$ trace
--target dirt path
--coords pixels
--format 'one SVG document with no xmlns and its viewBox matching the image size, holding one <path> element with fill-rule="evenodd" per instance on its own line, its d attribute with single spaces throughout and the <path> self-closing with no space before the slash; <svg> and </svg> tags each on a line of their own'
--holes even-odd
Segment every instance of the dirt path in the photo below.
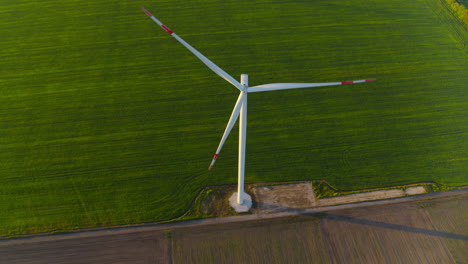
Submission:
<svg viewBox="0 0 468 264">
<path fill-rule="evenodd" d="M 221 218 L 214 218 L 163 224 L 150 224 L 141 226 L 123 227 L 100 230 L 77 231 L 64 234 L 58 234 L 54 235 L 46 234 L 29 236 L 29 237 L 0 240 L 0 247 L 32 243 L 38 243 L 50 241 L 55 241 L 95 237 L 115 236 L 117 235 L 156 231 L 171 230 L 179 228 L 196 227 L 200 226 L 221 224 L 237 222 L 242 222 L 256 220 L 277 218 L 282 217 L 303 214 L 309 214 L 361 207 L 389 204 L 438 198 L 460 195 L 464 195 L 468 194 L 468 189 L 462 189 L 453 191 L 434 193 L 397 198 L 385 200 L 361 202 L 361 203 L 346 204 L 321 207 L 310 209 L 301 209 L 287 208 L 286 210 L 278 209 L 276 213 L 264 214 L 257 214 L 237 216 Z"/>
<path fill-rule="evenodd" d="M 386 199 L 401 197 L 405 195 L 405 191 L 398 189 L 394 189 L 390 190 L 384 190 L 368 192 L 346 195 L 330 198 L 317 199 L 317 204 L 320 206 L 327 206 L 341 204 L 354 203 L 368 201 Z"/>
<path fill-rule="evenodd" d="M 202 220 L 160 225 L 120 228 L 55 235 L 33 237 L 0 241 L 0 263 L 16 264 L 81 263 L 97 263 L 101 264 L 126 263 L 270 263 L 336 263 L 382 263 L 391 258 L 392 262 L 413 263 L 453 263 L 458 260 L 464 260 L 468 237 L 465 223 L 466 214 L 459 213 L 467 208 L 468 190 L 408 197 L 379 201 L 318 208 L 313 210 L 303 209 L 288 209 L 284 212 Z"/>
<path fill-rule="evenodd" d="M 385 200 L 307 209 L 278 207 L 269 207 L 277 213 L 257 214 L 165 224 L 115 228 L 106 230 L 93 230 L 53 235 L 40 235 L 0 241 L 0 262 L 9 264 L 88 263 L 110 264 L 119 263 L 250 263 L 285 263 L 291 261 L 295 263 L 342 263 L 382 263 L 391 258 L 392 262 L 413 263 L 453 263 L 457 260 L 464 260 L 468 237 L 464 223 L 467 214 L 459 213 L 467 207 L 468 189 L 449 192 L 436 193 Z"/>
</svg>

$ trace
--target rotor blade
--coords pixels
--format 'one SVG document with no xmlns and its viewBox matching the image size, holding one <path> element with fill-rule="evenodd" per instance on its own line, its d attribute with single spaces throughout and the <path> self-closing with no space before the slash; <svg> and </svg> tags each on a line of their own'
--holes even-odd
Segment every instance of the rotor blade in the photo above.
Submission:
<svg viewBox="0 0 468 264">
<path fill-rule="evenodd" d="M 142 7 L 142 11 L 146 14 L 156 23 L 163 28 L 163 29 L 177 40 L 196 56 L 206 65 L 217 74 L 224 79 L 233 85 L 237 88 L 242 91 L 243 90 L 243 86 L 236 80 L 207 58 L 195 49 L 176 34 L 163 24 L 148 11 Z"/>
<path fill-rule="evenodd" d="M 363 80 L 349 81 L 341 82 L 319 83 L 274 83 L 261 85 L 257 86 L 249 87 L 247 91 L 250 93 L 253 92 L 259 92 L 277 90 L 292 89 L 301 88 L 316 87 L 327 86 L 340 85 L 347 84 L 360 83 L 372 81 L 374 81 L 377 79 L 366 79 L 368 80 Z"/>
<path fill-rule="evenodd" d="M 243 99 L 246 95 L 245 92 L 241 92 L 236 103 L 229 120 L 226 128 L 223 135 L 215 154 L 211 163 L 208 169 L 211 170 L 223 146 L 235 122 L 237 121 L 243 101 Z"/>
</svg>

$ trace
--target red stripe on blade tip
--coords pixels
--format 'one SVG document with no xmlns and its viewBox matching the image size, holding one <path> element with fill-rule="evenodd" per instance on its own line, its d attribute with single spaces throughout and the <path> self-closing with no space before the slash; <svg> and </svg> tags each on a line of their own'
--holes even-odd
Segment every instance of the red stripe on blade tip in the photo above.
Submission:
<svg viewBox="0 0 468 264">
<path fill-rule="evenodd" d="M 345 82 L 341 82 L 341 84 L 351 84 L 355 82 L 353 81 L 343 81 Z"/>
<path fill-rule="evenodd" d="M 219 154 L 215 154 L 213 158 L 213 160 L 216 160 L 218 158 Z"/>
<path fill-rule="evenodd" d="M 142 6 L 141 10 L 142 8 L 142 11 L 150 17 L 154 16 L 148 11 L 144 8 Z"/>
<path fill-rule="evenodd" d="M 173 31 L 172 31 L 167 27 L 165 25 L 161 25 L 162 28 L 170 34 L 173 34 Z"/>
</svg>

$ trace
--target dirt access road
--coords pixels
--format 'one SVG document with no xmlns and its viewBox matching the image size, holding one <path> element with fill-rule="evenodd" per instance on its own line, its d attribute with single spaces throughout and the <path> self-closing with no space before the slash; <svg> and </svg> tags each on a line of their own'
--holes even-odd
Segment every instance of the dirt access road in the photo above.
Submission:
<svg viewBox="0 0 468 264">
<path fill-rule="evenodd" d="M 266 215 L 251 215 L 183 222 L 168 224 L 133 227 L 14 239 L 0 241 L 0 263 L 173 263 L 212 263 L 235 262 L 240 263 L 246 259 L 234 259 L 247 254 L 237 254 L 232 249 L 232 241 L 237 241 L 238 249 L 242 249 L 244 244 L 251 248 L 254 240 L 266 236 L 264 245 L 250 252 L 250 260 L 272 263 L 280 263 L 268 258 L 267 253 L 281 245 L 281 237 L 290 236 L 295 240 L 299 238 L 306 243 L 314 243 L 317 252 L 329 252 L 322 256 L 321 262 L 341 263 L 346 260 L 357 263 L 370 263 L 387 259 L 417 263 L 432 261 L 438 261 L 442 263 L 454 263 L 464 259 L 464 250 L 468 245 L 468 231 L 465 223 L 468 189 L 449 192 L 436 193 L 379 201 L 317 208 L 310 210 L 288 210 Z M 295 253 L 299 261 L 310 259 L 310 250 L 301 250 Z M 314 232 L 307 236 L 301 231 L 311 227 L 321 230 L 320 235 Z M 238 233 L 247 234 L 240 239 Z M 289 239 L 284 246 L 291 244 Z M 276 256 L 280 261 L 283 255 Z M 170 234 L 163 230 L 171 230 Z M 297 237 L 293 236 L 298 230 Z"/>
</svg>

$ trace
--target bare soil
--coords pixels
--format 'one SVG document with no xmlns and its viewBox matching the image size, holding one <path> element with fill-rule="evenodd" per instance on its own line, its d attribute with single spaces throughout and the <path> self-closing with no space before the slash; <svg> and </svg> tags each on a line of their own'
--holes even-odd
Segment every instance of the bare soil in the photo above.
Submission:
<svg viewBox="0 0 468 264">
<path fill-rule="evenodd" d="M 404 191 L 397 189 L 393 189 L 391 190 L 382 190 L 369 192 L 346 195 L 330 198 L 323 198 L 317 200 L 317 206 L 327 206 L 339 204 L 353 203 L 374 200 L 386 199 L 400 197 L 405 195 Z"/>
<path fill-rule="evenodd" d="M 321 213 L 310 214 L 304 210 L 303 214 L 290 217 L 202 227 L 177 229 L 174 233 L 174 263 L 360 263 L 454 263 L 453 248 L 447 245 L 445 238 L 464 244 L 468 237 L 454 229 L 450 232 L 442 231 L 434 226 L 430 216 L 418 201 L 357 208 Z M 460 210 L 466 210 L 466 202 L 462 208 L 450 207 L 450 214 L 459 214 Z M 466 196 L 446 198 L 450 201 L 466 199 Z M 463 225 L 464 219 L 457 217 L 455 221 L 458 226 Z M 439 204 L 438 200 L 431 200 L 435 204 Z M 462 250 L 457 252 L 463 254 Z"/>
<path fill-rule="evenodd" d="M 409 195 L 413 195 L 426 193 L 426 189 L 422 186 L 415 186 L 413 187 L 409 187 L 405 189 L 405 193 Z"/>
<path fill-rule="evenodd" d="M 393 198 L 404 196 L 405 192 L 399 189 L 382 190 L 345 195 L 329 198 L 317 199 L 314 194 L 313 189 L 310 183 L 294 183 L 290 184 L 253 187 L 252 191 L 254 195 L 255 202 L 255 213 L 260 214 L 276 213 L 277 212 L 290 212 L 299 209 L 305 209 L 320 206 L 329 206 L 333 205 L 360 202 Z M 409 187 L 409 194 L 416 194 L 425 191 L 424 187 L 419 186 L 417 187 Z"/>
<path fill-rule="evenodd" d="M 179 229 L 174 232 L 174 263 L 266 263 L 270 264 L 297 263 L 331 263 L 327 253 L 324 249 L 324 241 L 320 235 L 319 217 L 290 218 L 274 219 L 266 221 L 256 221 L 245 223 L 239 223 L 184 229 Z"/>
<path fill-rule="evenodd" d="M 448 198 L 433 200 L 427 200 L 419 202 L 420 207 L 424 208 L 430 217 L 434 228 L 440 231 L 454 234 L 458 234 L 465 237 L 465 239 L 458 239 L 458 237 L 444 236 L 442 238 L 450 252 L 456 263 L 468 263 L 468 256 L 467 258 L 468 246 L 468 200 L 466 196 L 465 199 L 460 198 L 456 199 L 452 198 Z"/>
<path fill-rule="evenodd" d="M 94 263 L 105 264 L 128 263 L 136 264 L 141 263 L 170 263 L 170 241 L 165 235 L 163 231 L 156 232 L 134 233 L 129 234 L 95 237 L 72 239 L 56 241 L 49 241 L 38 243 L 28 243 L 20 245 L 4 246 L 0 246 L 0 263 L 5 264 L 62 264 Z"/>
<path fill-rule="evenodd" d="M 279 211 L 287 212 L 288 211 L 292 211 L 296 209 L 304 209 L 314 207 L 316 206 L 316 201 L 311 183 L 296 183 L 293 184 L 252 187 L 252 189 L 256 203 L 255 206 L 255 213 L 261 214 L 270 213 L 275 213 Z"/>
<path fill-rule="evenodd" d="M 321 223 L 324 234 L 331 250 L 331 254 L 337 263 L 454 263 L 452 258 L 441 238 L 442 234 L 435 231 L 426 212 L 415 203 L 404 203 L 373 207 L 366 207 L 340 211 L 327 214 Z"/>
<path fill-rule="evenodd" d="M 61 235 L 57 240 L 52 236 L 45 239 L 32 238 L 23 242 L 19 241 L 0 243 L 0 263 L 100 263 L 237 263 L 456 263 L 466 263 L 466 252 L 468 237 L 466 219 L 468 193 L 464 192 L 453 197 L 437 198 L 437 194 L 426 195 L 426 200 L 421 201 L 413 197 L 402 198 L 408 202 L 398 203 L 392 200 L 371 203 L 380 205 L 361 207 L 357 204 L 346 205 L 346 209 L 331 211 L 333 207 L 319 208 L 315 211 L 302 210 L 296 211 L 297 215 L 279 218 L 273 214 L 257 215 L 248 215 L 231 218 L 211 219 L 130 229 L 108 230 L 87 233 L 85 238 L 82 234 Z M 170 234 L 163 231 L 170 228 Z"/>
</svg>

